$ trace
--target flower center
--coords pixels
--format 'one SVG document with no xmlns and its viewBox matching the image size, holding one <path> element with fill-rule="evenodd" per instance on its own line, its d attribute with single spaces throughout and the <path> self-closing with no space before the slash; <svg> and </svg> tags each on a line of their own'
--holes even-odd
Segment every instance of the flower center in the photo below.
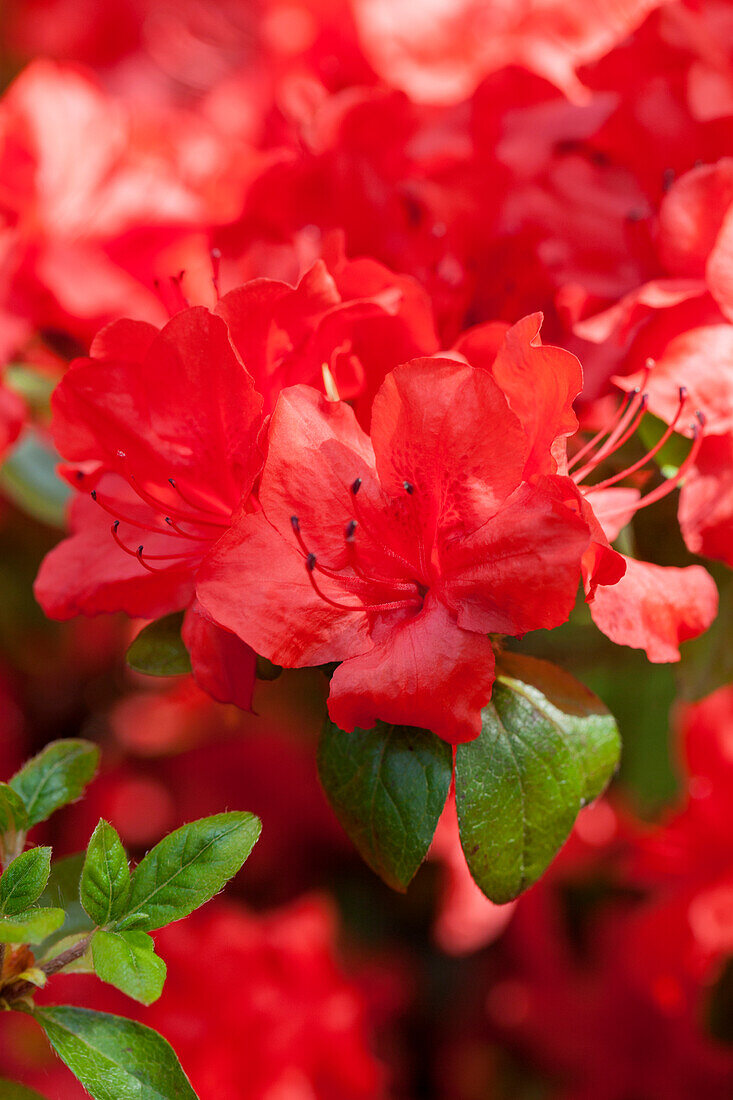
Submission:
<svg viewBox="0 0 733 1100">
<path fill-rule="evenodd" d="M 428 587 L 416 579 L 403 579 L 374 576 L 362 566 L 357 543 L 357 530 L 361 526 L 373 544 L 377 545 L 385 557 L 398 563 L 410 574 L 414 572 L 414 566 L 376 537 L 365 520 L 364 511 L 356 500 L 363 480 L 358 477 L 351 485 L 350 490 L 354 505 L 355 515 L 344 526 L 344 542 L 346 550 L 346 565 L 335 569 L 323 564 L 307 545 L 302 534 L 298 515 L 291 516 L 291 525 L 303 557 L 308 578 L 317 596 L 332 607 L 349 612 L 386 612 L 412 608 L 421 609 Z M 336 581 L 349 593 L 363 600 L 358 604 L 349 604 L 333 599 L 324 592 L 319 581 L 319 575 Z M 386 598 L 369 600 L 380 588 Z M 411 496 L 415 487 L 405 481 L 405 492 Z"/>
</svg>

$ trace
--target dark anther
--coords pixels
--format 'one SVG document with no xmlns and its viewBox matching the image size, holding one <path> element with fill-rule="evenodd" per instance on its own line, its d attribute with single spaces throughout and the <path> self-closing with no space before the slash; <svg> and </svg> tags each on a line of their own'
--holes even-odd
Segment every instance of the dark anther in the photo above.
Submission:
<svg viewBox="0 0 733 1100">
<path fill-rule="evenodd" d="M 291 515 L 290 519 L 293 530 L 297 533 L 300 531 L 299 518 L 295 515 Z"/>
<path fill-rule="evenodd" d="M 349 542 L 353 541 L 357 527 L 357 521 L 353 518 L 347 525 L 345 529 L 345 539 Z"/>
<path fill-rule="evenodd" d="M 309 572 L 311 572 L 314 570 L 316 563 L 316 555 L 312 552 L 308 554 L 306 561 L 306 567 Z"/>
<path fill-rule="evenodd" d="M 141 557 L 143 553 L 144 547 L 142 544 L 138 546 L 137 553 L 138 557 Z"/>
<path fill-rule="evenodd" d="M 705 427 L 704 426 L 706 422 L 705 414 L 699 409 L 695 411 L 695 415 L 701 427 Z"/>
<path fill-rule="evenodd" d="M 683 385 L 679 387 L 679 399 L 682 403 L 682 401 L 686 400 L 687 395 L 688 391 L 686 386 Z"/>
<path fill-rule="evenodd" d="M 167 525 L 172 526 L 172 521 L 170 517 L 164 517 L 164 521 Z"/>
<path fill-rule="evenodd" d="M 353 495 L 357 494 L 361 486 L 362 482 L 362 478 L 357 477 L 351 486 L 351 491 Z"/>
<path fill-rule="evenodd" d="M 403 483 L 404 490 L 410 495 L 412 495 L 414 491 L 414 487 L 409 481 L 405 480 Z"/>
<path fill-rule="evenodd" d="M 119 526 L 120 522 L 119 520 L 115 520 L 113 524 L 113 531 L 115 531 L 116 532 Z"/>
<path fill-rule="evenodd" d="M 176 487 L 175 480 L 172 478 L 168 478 L 168 481 L 170 485 L 174 488 Z"/>
<path fill-rule="evenodd" d="M 97 497 L 96 489 L 91 491 L 91 496 L 94 501 L 96 501 Z"/>
</svg>

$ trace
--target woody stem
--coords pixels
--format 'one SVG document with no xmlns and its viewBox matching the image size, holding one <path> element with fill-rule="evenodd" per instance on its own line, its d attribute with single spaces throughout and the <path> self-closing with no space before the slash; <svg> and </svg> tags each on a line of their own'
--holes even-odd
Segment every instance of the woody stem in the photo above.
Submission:
<svg viewBox="0 0 733 1100">
<path fill-rule="evenodd" d="M 46 962 L 37 967 L 48 977 L 60 971 L 83 956 L 88 948 L 94 933 L 93 931 L 77 943 Z M 31 982 L 24 981 L 11 984 L 2 991 L 2 997 L 8 1004 L 33 992 L 37 987 Z"/>
</svg>

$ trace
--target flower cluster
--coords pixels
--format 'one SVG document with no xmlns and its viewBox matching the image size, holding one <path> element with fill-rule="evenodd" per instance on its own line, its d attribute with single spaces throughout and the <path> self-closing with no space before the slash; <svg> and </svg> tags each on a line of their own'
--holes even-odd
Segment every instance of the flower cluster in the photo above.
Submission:
<svg viewBox="0 0 733 1100">
<path fill-rule="evenodd" d="M 117 0 L 5 0 L 0 28 L 0 547 L 11 566 L 0 588 L 0 731 L 9 775 L 19 753 L 61 735 L 109 742 L 112 761 L 85 809 L 53 828 L 61 848 L 77 849 L 102 813 L 139 855 L 168 828 L 246 798 L 265 829 L 250 871 L 255 905 L 279 906 L 329 881 L 349 912 L 363 888 L 315 778 L 363 859 L 391 885 L 404 890 L 425 858 L 431 943 L 453 957 L 491 944 L 480 1010 L 467 1001 L 467 1027 L 478 1043 L 515 1051 L 557 1082 L 558 1096 L 684 1100 L 694 1087 L 722 1097 L 733 1078 L 729 1059 L 700 1036 L 700 1009 L 733 954 L 725 740 L 733 672 L 725 641 L 733 588 L 733 15 L 728 0 L 228 0 Z M 240 971 L 263 966 L 263 982 L 221 997 L 211 1031 L 185 1032 L 198 952 L 179 930 L 166 933 L 181 989 L 156 1011 L 204 1095 L 235 1095 L 246 1075 L 253 1100 L 378 1095 L 389 1086 L 363 1043 L 363 1012 L 331 965 L 331 929 L 319 930 L 308 990 L 282 971 L 311 964 L 279 948 L 327 921 L 316 905 L 256 918 L 234 904 L 198 927 L 214 969 L 229 940 Z M 647 746 L 676 692 L 705 702 L 683 711 L 690 804 L 646 831 L 630 811 L 638 772 L 660 763 Z M 605 875 L 591 966 L 567 952 L 558 914 L 590 863 Z M 549 1027 L 556 1014 L 588 1025 L 588 1049 L 579 1050 Z M 235 1049 L 244 1012 L 261 1039 L 250 1067 Z M 648 1080 L 631 1067 L 642 1022 L 653 1050 Z M 506 1087 L 494 1064 L 465 1097 Z M 596 801 L 619 767 L 619 728 L 630 747 L 609 800 Z M 613 1076 L 604 1025 L 609 1012 L 619 1023 Z M 557 855 L 578 822 L 550 880 L 517 902 Z M 460 1063 L 469 1047 L 443 1035 L 446 1064 Z M 414 968 L 409 927 L 394 955 Z M 597 697 L 548 660 L 579 673 Z M 404 1050 L 389 1055 L 409 1079 Z M 445 1094 L 459 1097 L 458 1069 Z M 431 1089 L 412 1071 L 412 1091 Z"/>
</svg>

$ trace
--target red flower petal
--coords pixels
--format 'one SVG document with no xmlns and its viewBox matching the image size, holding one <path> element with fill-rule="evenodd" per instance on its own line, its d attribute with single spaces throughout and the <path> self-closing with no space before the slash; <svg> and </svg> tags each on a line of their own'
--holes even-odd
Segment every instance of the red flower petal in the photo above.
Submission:
<svg viewBox="0 0 733 1100">
<path fill-rule="evenodd" d="M 533 484 L 523 484 L 496 515 L 474 534 L 452 540 L 442 554 L 445 599 L 455 612 L 460 627 L 477 632 L 519 635 L 534 629 L 555 627 L 566 621 L 575 603 L 580 576 L 580 561 L 589 541 L 589 527 L 566 503 L 577 501 L 574 491 L 563 478 L 542 477 Z"/>
<path fill-rule="evenodd" d="M 394 370 L 386 379 L 374 402 L 371 433 L 380 479 L 385 491 L 395 496 L 405 495 L 405 481 L 414 488 L 414 503 L 426 528 L 439 524 L 443 538 L 455 527 L 465 532 L 494 514 L 520 482 L 528 450 L 527 438 L 496 382 L 484 371 L 447 358 L 417 359 Z"/>
<path fill-rule="evenodd" d="M 214 620 L 235 633 L 258 653 L 285 667 L 306 667 L 346 658 L 370 648 L 367 615 L 363 612 L 350 613 L 336 609 L 317 596 L 309 580 L 304 557 L 291 534 L 289 541 L 282 537 L 261 513 L 241 517 L 219 541 L 199 571 L 197 589 L 198 599 Z M 327 578 L 319 577 L 318 583 L 324 592 L 335 600 L 344 600 L 344 590 Z"/>
<path fill-rule="evenodd" d="M 679 644 L 700 634 L 708 628 L 717 614 L 718 604 L 717 588 L 709 574 L 700 565 L 682 568 L 664 567 L 626 558 L 626 573 L 614 586 L 598 587 L 590 609 L 594 622 L 613 642 L 646 651 L 648 658 L 655 663 L 672 662 L 680 659 Z"/>
<path fill-rule="evenodd" d="M 421 613 L 395 625 L 386 624 L 373 650 L 340 664 L 333 676 L 328 706 L 331 718 L 341 729 L 372 728 L 376 720 L 427 728 L 454 744 L 474 739 L 481 731 L 480 710 L 490 699 L 494 678 L 494 653 L 487 637 L 462 630 L 446 607 L 436 599 L 428 597 Z"/>
<path fill-rule="evenodd" d="M 232 703 L 246 711 L 251 710 L 255 678 L 256 653 L 235 635 L 211 622 L 195 603 L 186 613 L 182 633 L 182 639 L 190 654 L 194 677 L 201 688 L 214 699 L 222 703 Z"/>
</svg>

